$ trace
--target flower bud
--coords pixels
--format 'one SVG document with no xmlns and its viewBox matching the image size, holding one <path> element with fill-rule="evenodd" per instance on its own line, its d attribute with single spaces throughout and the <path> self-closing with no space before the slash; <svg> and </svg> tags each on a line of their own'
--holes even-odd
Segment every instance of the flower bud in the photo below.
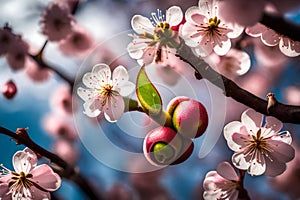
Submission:
<svg viewBox="0 0 300 200">
<path fill-rule="evenodd" d="M 10 81 L 9 81 L 3 85 L 2 89 L 2 93 L 7 99 L 11 99 L 15 96 L 17 92 L 17 88 L 15 84 L 11 79 Z"/>
<path fill-rule="evenodd" d="M 196 138 L 201 136 L 205 131 L 208 125 L 208 115 L 206 109 L 203 104 L 202 104 L 198 101 L 193 100 L 186 97 L 177 97 L 170 101 L 170 102 L 168 106 L 168 111 L 172 117 L 172 122 L 174 127 L 177 131 L 179 133 L 183 136 L 187 138 Z"/>
<path fill-rule="evenodd" d="M 183 146 L 180 156 L 177 160 L 170 164 L 173 165 L 179 164 L 181 163 L 188 159 L 191 155 L 194 149 L 194 144 L 192 140 L 188 138 L 183 138 L 182 136 L 183 142 Z"/>
<path fill-rule="evenodd" d="M 148 133 L 144 140 L 143 148 L 144 154 L 147 160 L 152 164 L 156 166 L 161 166 L 168 165 L 176 161 L 181 154 L 181 153 L 183 146 L 183 138 L 173 130 L 171 128 L 167 127 L 157 127 L 159 128 L 154 129 Z"/>
</svg>

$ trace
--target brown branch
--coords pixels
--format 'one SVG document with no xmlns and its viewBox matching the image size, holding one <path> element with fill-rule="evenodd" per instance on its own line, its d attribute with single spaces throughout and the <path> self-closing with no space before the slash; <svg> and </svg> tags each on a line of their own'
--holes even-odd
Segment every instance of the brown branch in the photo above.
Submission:
<svg viewBox="0 0 300 200">
<path fill-rule="evenodd" d="M 25 134 L 27 135 L 21 134 L 16 134 L 16 133 L 5 128 L 0 126 L 0 134 L 2 134 L 6 135 L 10 137 L 18 143 L 16 144 L 22 144 L 26 146 L 38 154 L 47 158 L 52 162 L 59 166 L 63 170 L 69 172 L 67 173 L 59 173 L 65 177 L 66 178 L 75 182 L 86 194 L 90 199 L 98 199 L 100 200 L 104 198 L 102 197 L 101 197 L 94 191 L 92 189 L 89 182 L 83 177 L 75 167 L 70 165 L 65 161 L 55 154 L 52 153 L 43 148 L 31 140 L 27 133 Z"/>
<path fill-rule="evenodd" d="M 230 97 L 239 102 L 263 114 L 273 116 L 285 123 L 289 123 L 300 124 L 300 106 L 296 106 L 286 105 L 278 102 L 267 111 L 268 102 L 241 88 L 234 82 L 226 77 L 220 74 L 214 70 L 206 63 L 201 59 L 198 58 L 184 42 L 181 38 L 181 42 L 177 48 L 177 56 L 181 58 L 184 61 L 190 64 L 201 76 L 209 81 L 224 91 L 224 94 L 228 97 Z"/>
<path fill-rule="evenodd" d="M 238 199 L 241 200 L 250 200 L 250 198 L 247 191 L 244 187 L 244 179 L 246 171 L 244 170 L 239 170 L 240 177 L 239 184 L 240 182 L 239 194 Z"/>
<path fill-rule="evenodd" d="M 277 32 L 278 33 L 288 37 L 293 40 L 296 41 L 300 41 L 300 26 L 288 21 L 280 15 L 265 13 L 264 12 L 262 19 L 260 20 L 260 24 L 261 23 Z"/>
</svg>

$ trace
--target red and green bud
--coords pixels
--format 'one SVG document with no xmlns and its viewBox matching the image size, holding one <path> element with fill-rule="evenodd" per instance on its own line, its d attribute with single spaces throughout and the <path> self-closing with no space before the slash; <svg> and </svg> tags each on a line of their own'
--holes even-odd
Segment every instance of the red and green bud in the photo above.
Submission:
<svg viewBox="0 0 300 200">
<path fill-rule="evenodd" d="M 206 109 L 203 104 L 202 104 L 198 101 L 190 99 L 186 97 L 177 97 L 170 101 L 170 102 L 168 106 L 168 111 L 172 117 L 172 122 L 175 129 L 179 133 L 183 136 L 187 138 L 196 138 L 201 136 L 205 131 L 208 125 L 208 115 Z"/>
</svg>

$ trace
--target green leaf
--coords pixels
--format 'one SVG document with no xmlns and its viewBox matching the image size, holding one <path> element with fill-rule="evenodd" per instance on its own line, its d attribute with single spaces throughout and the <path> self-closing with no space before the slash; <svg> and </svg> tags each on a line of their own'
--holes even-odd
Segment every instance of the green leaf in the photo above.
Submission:
<svg viewBox="0 0 300 200">
<path fill-rule="evenodd" d="M 142 66 L 138 74 L 136 84 L 136 90 L 137 96 L 143 108 L 150 114 L 156 115 L 160 113 L 162 110 L 162 101 L 160 95 L 157 90 L 149 79 L 147 75 L 145 70 L 145 66 Z"/>
</svg>

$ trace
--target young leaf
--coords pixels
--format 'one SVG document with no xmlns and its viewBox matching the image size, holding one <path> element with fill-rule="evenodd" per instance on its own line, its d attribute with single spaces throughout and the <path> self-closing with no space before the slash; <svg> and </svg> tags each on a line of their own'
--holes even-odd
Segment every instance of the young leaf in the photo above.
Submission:
<svg viewBox="0 0 300 200">
<path fill-rule="evenodd" d="M 157 90 L 149 79 L 147 75 L 145 70 L 145 66 L 142 66 L 137 76 L 136 89 L 137 96 L 142 106 L 145 110 L 151 114 L 155 115 L 160 113 L 162 109 L 162 101 L 160 95 Z"/>
</svg>

